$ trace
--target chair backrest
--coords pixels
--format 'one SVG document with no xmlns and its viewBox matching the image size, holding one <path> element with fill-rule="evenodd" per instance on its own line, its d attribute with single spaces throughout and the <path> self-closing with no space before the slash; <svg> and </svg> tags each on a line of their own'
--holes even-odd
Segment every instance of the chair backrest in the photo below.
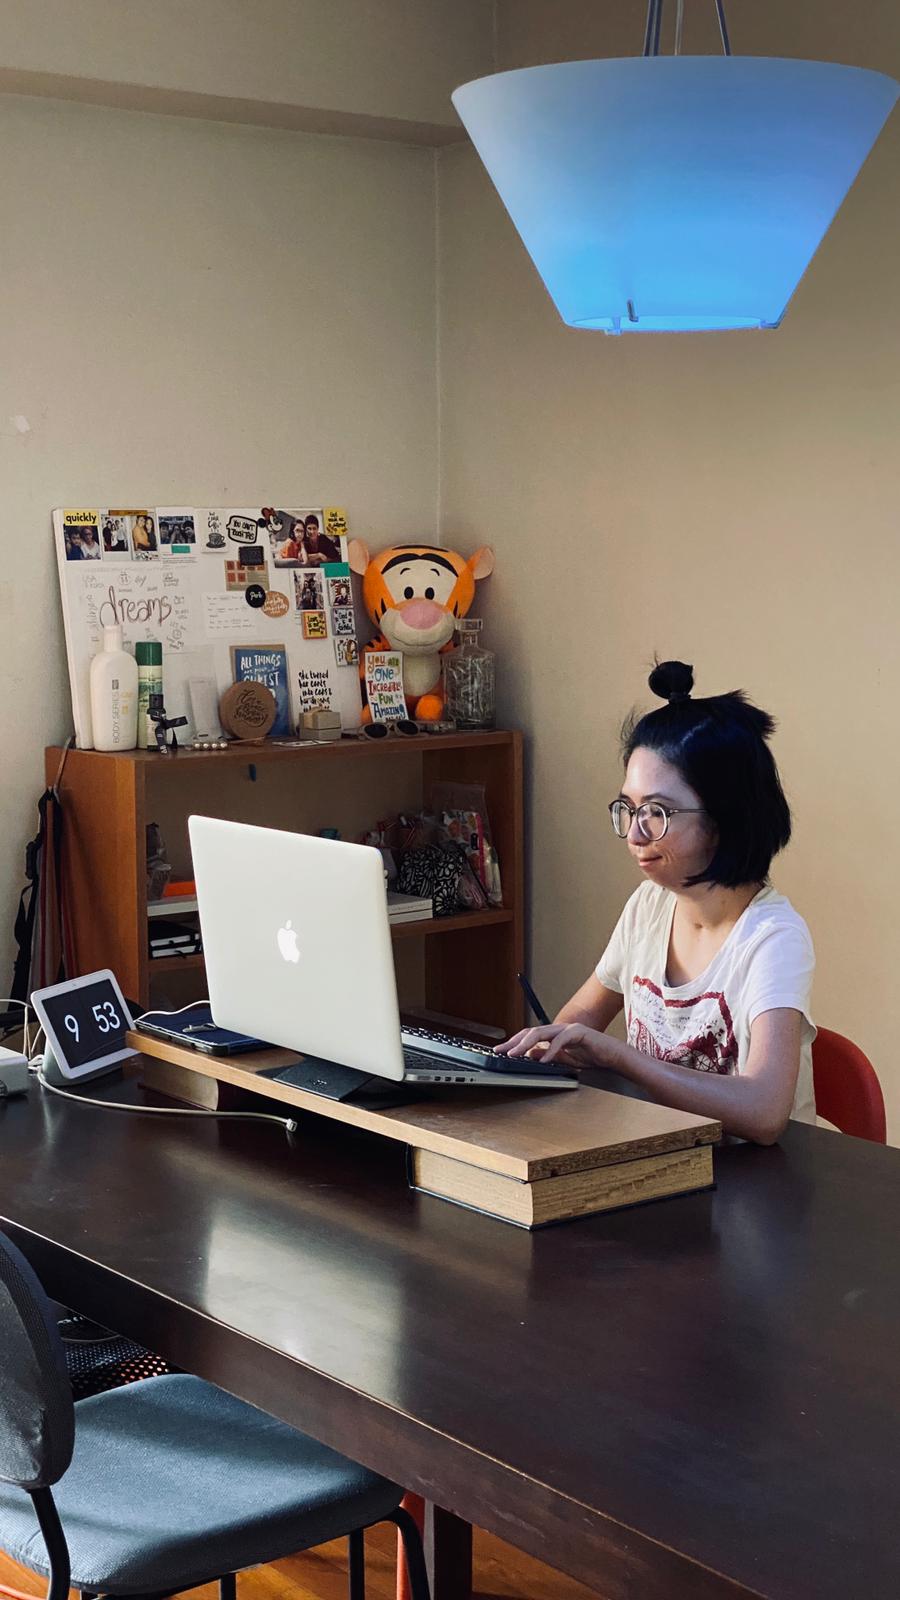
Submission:
<svg viewBox="0 0 900 1600">
<path fill-rule="evenodd" d="M 0 1435 L 0 1479 L 29 1490 L 49 1487 L 58 1481 L 71 1461 L 74 1443 L 74 1404 L 66 1370 L 65 1356 L 54 1311 L 34 1272 L 20 1251 L 0 1232 Z"/>
<path fill-rule="evenodd" d="M 816 1107 L 817 1113 L 845 1133 L 882 1144 L 886 1143 L 886 1119 L 883 1095 L 878 1078 L 870 1061 L 852 1041 L 841 1035 L 824 1028 L 819 1028 L 812 1049 L 812 1059 Z"/>
</svg>

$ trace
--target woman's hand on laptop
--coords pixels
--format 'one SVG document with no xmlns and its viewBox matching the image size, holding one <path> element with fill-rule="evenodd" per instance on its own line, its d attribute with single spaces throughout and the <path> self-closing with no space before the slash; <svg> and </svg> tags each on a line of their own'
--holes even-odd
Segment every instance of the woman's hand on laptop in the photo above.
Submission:
<svg viewBox="0 0 900 1600">
<path fill-rule="evenodd" d="M 497 1052 L 512 1057 L 524 1057 L 548 1062 L 555 1061 L 576 1069 L 587 1066 L 607 1065 L 604 1047 L 608 1042 L 603 1034 L 580 1023 L 551 1023 L 523 1029 L 502 1044 L 496 1046 Z"/>
</svg>

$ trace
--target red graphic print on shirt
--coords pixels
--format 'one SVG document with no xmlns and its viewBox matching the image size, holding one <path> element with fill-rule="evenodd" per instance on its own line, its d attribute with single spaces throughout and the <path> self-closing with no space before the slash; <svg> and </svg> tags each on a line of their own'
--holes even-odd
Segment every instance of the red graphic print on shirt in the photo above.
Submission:
<svg viewBox="0 0 900 1600">
<path fill-rule="evenodd" d="M 628 1017 L 628 1042 L 645 1055 L 702 1071 L 725 1075 L 737 1071 L 738 1049 L 730 1011 L 722 992 L 711 991 L 689 998 L 666 998 L 659 986 L 647 979 L 635 975 L 632 988 L 632 1002 Z"/>
</svg>

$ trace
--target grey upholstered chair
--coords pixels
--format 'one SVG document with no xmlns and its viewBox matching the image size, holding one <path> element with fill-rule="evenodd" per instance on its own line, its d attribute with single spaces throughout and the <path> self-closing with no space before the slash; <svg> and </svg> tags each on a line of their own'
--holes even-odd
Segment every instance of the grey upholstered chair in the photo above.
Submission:
<svg viewBox="0 0 900 1600">
<path fill-rule="evenodd" d="M 71 1583 L 86 1596 L 162 1596 L 218 1579 L 222 1600 L 235 1600 L 234 1573 L 346 1535 L 349 1541 L 350 1600 L 364 1600 L 363 1529 L 386 1519 L 400 1528 L 414 1600 L 430 1600 L 422 1547 L 414 1521 L 400 1505 L 402 1489 L 207 1382 L 187 1375 L 161 1376 L 73 1403 L 54 1312 L 27 1260 L 0 1233 L 0 1547 L 25 1566 L 49 1577 L 48 1600 L 65 1600 Z"/>
</svg>

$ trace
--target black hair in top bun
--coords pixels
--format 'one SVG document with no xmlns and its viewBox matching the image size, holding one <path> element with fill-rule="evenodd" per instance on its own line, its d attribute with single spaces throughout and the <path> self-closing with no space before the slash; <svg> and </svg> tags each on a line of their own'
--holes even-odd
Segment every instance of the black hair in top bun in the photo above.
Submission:
<svg viewBox="0 0 900 1600">
<path fill-rule="evenodd" d="M 691 698 L 694 680 L 692 666 L 678 661 L 656 662 L 649 678 L 649 688 L 668 703 L 638 718 L 632 713 L 622 729 L 622 753 L 625 766 L 636 749 L 648 748 L 674 766 L 699 799 L 716 831 L 718 843 L 707 871 L 689 880 L 689 884 L 708 882 L 730 887 L 766 882 L 773 856 L 787 844 L 791 835 L 791 814 L 768 742 L 774 732 L 775 720 L 738 689 L 718 696 Z"/>
<path fill-rule="evenodd" d="M 690 698 L 694 683 L 693 667 L 680 661 L 657 662 L 648 679 L 649 687 L 654 694 L 670 703 L 680 702 Z"/>
</svg>

